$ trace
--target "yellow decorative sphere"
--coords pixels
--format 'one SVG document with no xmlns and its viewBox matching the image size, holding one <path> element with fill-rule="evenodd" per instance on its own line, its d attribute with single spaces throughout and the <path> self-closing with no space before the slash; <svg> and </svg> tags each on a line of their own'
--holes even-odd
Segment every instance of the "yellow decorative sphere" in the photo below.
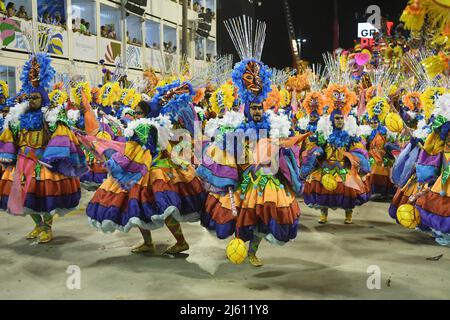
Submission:
<svg viewBox="0 0 450 320">
<path fill-rule="evenodd" d="M 407 228 L 411 229 L 415 229 L 420 223 L 420 214 L 418 210 L 413 205 L 409 204 L 402 204 L 397 210 L 397 219 L 401 225 Z"/>
<path fill-rule="evenodd" d="M 102 131 L 98 133 L 96 137 L 99 138 L 103 139 L 110 140 L 112 139 L 110 134 L 105 131 Z"/>
<path fill-rule="evenodd" d="M 231 240 L 228 245 L 226 249 L 226 253 L 228 258 L 232 263 L 236 264 L 240 264 L 244 261 L 247 256 L 248 249 L 247 248 L 243 240 L 238 238 L 234 238 L 236 239 Z"/>
<path fill-rule="evenodd" d="M 325 189 L 329 191 L 333 191 L 337 189 L 338 184 L 334 176 L 330 174 L 324 174 L 321 179 L 321 183 L 324 187 Z"/>
<path fill-rule="evenodd" d="M 385 121 L 386 126 L 390 131 L 394 132 L 399 133 L 402 131 L 403 127 L 403 122 L 400 116 L 396 113 L 390 113 L 386 116 Z"/>
</svg>

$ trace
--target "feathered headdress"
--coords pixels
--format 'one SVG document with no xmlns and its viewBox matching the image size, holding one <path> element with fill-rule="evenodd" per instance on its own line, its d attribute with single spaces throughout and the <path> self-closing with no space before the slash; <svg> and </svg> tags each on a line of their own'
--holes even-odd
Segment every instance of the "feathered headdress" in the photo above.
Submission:
<svg viewBox="0 0 450 320">
<path fill-rule="evenodd" d="M 5 81 L 1 81 L 0 79 L 0 95 L 2 95 L 6 98 L 10 97 L 9 96 L 9 89 L 8 85 Z"/>
<path fill-rule="evenodd" d="M 46 89 L 50 87 L 50 83 L 51 83 L 55 75 L 56 71 L 51 65 L 51 59 L 49 55 L 45 53 L 37 53 L 31 55 L 29 60 L 25 63 L 23 67 L 22 72 L 20 79 L 22 82 L 22 90 L 27 93 L 29 93 L 35 88 L 41 87 Z"/>
<path fill-rule="evenodd" d="M 421 96 L 420 92 L 419 92 L 413 91 L 415 92 L 410 92 L 405 95 L 402 100 L 403 104 L 411 111 L 417 111 L 416 108 L 420 111 L 423 107 L 420 97 Z M 415 100 L 418 103 L 414 103 Z"/>
<path fill-rule="evenodd" d="M 68 97 L 67 93 L 61 90 L 57 89 L 56 89 L 51 92 L 50 91 L 49 97 L 50 101 L 53 106 L 58 106 L 62 105 L 67 101 Z"/>
<path fill-rule="evenodd" d="M 133 98 L 136 92 L 135 89 L 121 89 L 120 102 L 122 102 L 124 105 L 129 106 L 131 101 Z"/>
<path fill-rule="evenodd" d="M 234 89 L 233 85 L 229 83 L 224 83 L 226 84 L 221 85 L 218 89 L 214 91 L 210 98 L 211 110 L 218 115 L 218 114 L 222 114 L 226 111 L 230 111 L 233 106 L 235 99 L 234 93 Z"/>
<path fill-rule="evenodd" d="M 435 103 L 438 99 L 442 95 L 447 93 L 447 89 L 443 87 L 429 87 L 421 94 L 420 98 L 423 105 L 424 114 L 426 119 L 428 120 L 431 116 L 433 112 L 435 107 Z"/>
<path fill-rule="evenodd" d="M 390 110 L 390 106 L 386 98 L 380 97 L 376 97 L 371 99 L 367 105 L 367 110 L 368 114 L 371 119 L 376 117 L 382 124 Z"/>
<path fill-rule="evenodd" d="M 312 115 L 310 114 L 314 111 L 316 111 L 319 116 L 323 116 L 323 108 L 329 104 L 326 97 L 319 91 L 312 91 L 307 94 L 304 100 L 302 105 L 308 115 Z M 311 102 L 314 100 L 318 101 L 317 102 L 314 106 Z"/>
<path fill-rule="evenodd" d="M 351 109 L 357 102 L 357 98 L 356 94 L 352 91 L 345 85 L 334 84 L 330 84 L 325 91 L 325 95 L 327 99 L 330 103 L 329 107 L 327 111 L 330 115 L 335 109 L 339 109 L 345 117 L 350 113 Z"/>
<path fill-rule="evenodd" d="M 196 114 L 194 109 L 191 105 L 192 99 L 195 94 L 195 92 L 192 86 L 189 82 L 181 82 L 177 80 L 161 87 L 157 87 L 157 91 L 151 102 L 154 105 L 158 106 L 161 114 L 170 116 L 173 122 L 178 122 L 178 124 L 187 129 L 190 133 L 194 133 L 194 122 L 196 118 Z"/>
<path fill-rule="evenodd" d="M 232 79 L 234 84 L 238 89 L 239 96 L 242 102 L 247 105 L 253 102 L 262 103 L 271 90 L 270 86 L 271 84 L 270 79 L 272 75 L 270 69 L 260 61 L 265 40 L 266 23 L 256 20 L 256 26 L 254 26 L 252 17 L 245 16 L 230 19 L 224 22 L 226 28 L 241 59 L 235 66 L 232 73 Z"/>
<path fill-rule="evenodd" d="M 78 82 L 75 87 L 71 89 L 71 99 L 76 105 L 80 105 L 82 102 L 82 95 L 84 92 L 85 97 L 87 98 L 88 102 L 92 101 L 91 89 L 89 83 L 90 82 Z"/>
<path fill-rule="evenodd" d="M 102 86 L 100 93 L 100 100 L 102 105 L 105 106 L 112 106 L 113 103 L 119 100 L 121 91 L 120 86 L 118 82 L 108 82 Z"/>
</svg>

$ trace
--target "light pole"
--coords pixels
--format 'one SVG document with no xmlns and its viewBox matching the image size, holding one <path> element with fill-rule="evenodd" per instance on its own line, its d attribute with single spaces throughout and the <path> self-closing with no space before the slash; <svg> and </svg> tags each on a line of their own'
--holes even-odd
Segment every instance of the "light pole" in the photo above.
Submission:
<svg viewBox="0 0 450 320">
<path fill-rule="evenodd" d="M 299 57 L 301 60 L 302 47 L 302 43 L 306 43 L 307 41 L 307 39 L 303 39 L 299 38 L 298 37 L 297 42 L 299 49 Z"/>
</svg>

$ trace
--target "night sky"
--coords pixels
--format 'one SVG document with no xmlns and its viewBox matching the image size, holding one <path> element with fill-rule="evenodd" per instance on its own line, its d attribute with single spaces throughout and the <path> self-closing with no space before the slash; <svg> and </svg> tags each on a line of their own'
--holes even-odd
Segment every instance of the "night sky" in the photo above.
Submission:
<svg viewBox="0 0 450 320">
<path fill-rule="evenodd" d="M 235 54 L 235 59 L 238 59 L 234 47 L 222 22 L 225 19 L 245 14 L 255 17 L 267 23 L 267 35 L 262 60 L 271 67 L 283 68 L 292 64 L 292 60 L 285 17 L 281 0 L 218 0 L 218 50 L 219 54 L 231 53 Z M 334 10 L 333 0 L 289 0 L 291 14 L 296 30 L 296 36 L 307 39 L 306 43 L 302 45 L 302 58 L 312 62 L 322 62 L 322 52 L 332 51 L 333 37 L 332 31 Z M 367 18 L 365 11 L 368 6 L 374 4 L 380 6 L 382 15 L 397 23 L 402 11 L 407 4 L 407 0 L 337 0 L 338 5 L 340 36 L 340 47 L 345 48 L 352 47 L 354 42 L 357 38 L 357 22 L 365 22 Z M 261 6 L 256 5 L 260 2 Z"/>
</svg>

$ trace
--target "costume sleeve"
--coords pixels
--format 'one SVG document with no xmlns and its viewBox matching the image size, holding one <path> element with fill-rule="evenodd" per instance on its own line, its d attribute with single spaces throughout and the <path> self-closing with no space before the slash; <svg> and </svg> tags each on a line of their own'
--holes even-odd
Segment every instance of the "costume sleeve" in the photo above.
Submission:
<svg viewBox="0 0 450 320">
<path fill-rule="evenodd" d="M 443 150 L 444 146 L 444 142 L 440 139 L 439 134 L 432 132 L 427 138 L 423 147 L 423 150 L 420 151 L 416 166 L 416 171 L 419 184 L 420 183 L 427 183 L 434 182 L 438 176 L 440 171 L 441 159 L 441 154 Z"/>
<path fill-rule="evenodd" d="M 121 186 L 123 188 L 127 190 L 131 189 L 150 169 L 152 158 L 150 150 L 144 148 L 135 141 L 129 141 L 125 143 L 125 151 L 123 154 L 113 149 L 106 149 L 103 154 L 107 160 L 106 163 L 106 167 L 112 176 Z"/>
<path fill-rule="evenodd" d="M 226 150 L 222 150 L 219 146 L 214 143 L 210 143 L 206 148 L 203 154 L 202 162 L 197 171 L 198 176 L 215 188 L 225 191 L 229 187 L 236 188 L 238 181 L 238 169 L 234 155 L 230 155 Z"/>
<path fill-rule="evenodd" d="M 322 156 L 323 156 L 324 152 L 323 148 L 312 142 L 308 142 L 306 146 L 306 149 L 303 151 L 302 156 L 300 174 L 303 179 L 304 179 L 315 170 L 318 159 Z"/>
<path fill-rule="evenodd" d="M 370 173 L 371 169 L 370 167 L 369 156 L 367 151 L 363 144 L 360 142 L 355 142 L 357 143 L 353 143 L 349 151 L 352 155 L 358 158 L 359 162 L 359 173 L 363 175 Z"/>
<path fill-rule="evenodd" d="M 391 176 L 393 183 L 399 187 L 403 187 L 410 178 L 415 172 L 415 167 L 419 154 L 420 148 L 417 146 L 413 147 L 413 146 L 410 142 L 402 151 L 394 163 Z"/>
<path fill-rule="evenodd" d="M 4 165 L 14 164 L 17 158 L 17 149 L 14 142 L 14 135 L 12 131 L 8 128 L 3 131 L 3 132 L 0 136 L 0 163 Z"/>
<path fill-rule="evenodd" d="M 81 148 L 80 142 L 73 132 L 63 123 L 58 123 L 54 132 L 53 133 L 41 159 L 41 162 L 47 163 L 51 166 L 50 170 L 54 171 L 69 177 L 75 177 L 80 176 L 88 171 L 84 153 Z"/>
<path fill-rule="evenodd" d="M 281 173 L 291 186 L 296 194 L 300 194 L 302 191 L 303 185 L 302 181 L 300 177 L 300 170 L 299 155 L 300 149 L 297 145 L 289 149 L 283 148 L 280 149 L 279 162 L 279 169 Z"/>
</svg>

